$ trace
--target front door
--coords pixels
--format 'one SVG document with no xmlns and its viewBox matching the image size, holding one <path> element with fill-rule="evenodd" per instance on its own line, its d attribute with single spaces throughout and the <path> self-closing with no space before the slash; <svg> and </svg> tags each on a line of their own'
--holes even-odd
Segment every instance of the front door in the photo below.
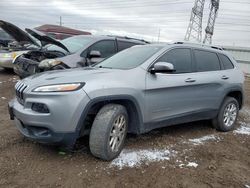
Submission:
<svg viewBox="0 0 250 188">
<path fill-rule="evenodd" d="M 158 73 L 154 74 L 148 73 L 146 77 L 146 106 L 147 110 L 146 123 L 156 122 L 181 116 L 196 110 L 196 102 L 199 96 L 199 92 L 197 89 L 197 84 L 193 70 L 193 65 L 192 60 L 191 49 L 185 48 L 176 48 L 170 50 L 160 57 L 156 62 L 165 62 L 172 63 L 174 66 L 175 72 L 171 73 Z"/>
</svg>

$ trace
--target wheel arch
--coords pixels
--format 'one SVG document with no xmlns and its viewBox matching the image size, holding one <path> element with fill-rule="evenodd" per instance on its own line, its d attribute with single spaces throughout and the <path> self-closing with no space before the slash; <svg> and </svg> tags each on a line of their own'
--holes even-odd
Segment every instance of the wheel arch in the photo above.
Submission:
<svg viewBox="0 0 250 188">
<path fill-rule="evenodd" d="M 143 127 L 143 123 L 142 114 L 140 107 L 137 101 L 133 96 L 127 95 L 116 95 L 112 96 L 98 97 L 91 100 L 84 108 L 80 118 L 77 125 L 76 131 L 78 131 L 80 137 L 82 134 L 86 134 L 86 132 L 88 128 L 86 122 L 87 118 L 92 115 L 95 116 L 100 109 L 105 105 L 110 103 L 119 104 L 123 105 L 127 109 L 129 118 L 129 123 L 128 132 L 131 133 L 138 134 L 142 131 Z M 92 126 L 92 122 L 91 125 L 89 126 Z"/>
<path fill-rule="evenodd" d="M 228 91 L 224 97 L 224 99 L 223 99 L 224 101 L 226 97 L 232 97 L 236 99 L 238 101 L 239 105 L 239 109 L 241 109 L 244 103 L 244 95 L 242 89 L 236 88 L 234 89 L 232 89 Z"/>
</svg>

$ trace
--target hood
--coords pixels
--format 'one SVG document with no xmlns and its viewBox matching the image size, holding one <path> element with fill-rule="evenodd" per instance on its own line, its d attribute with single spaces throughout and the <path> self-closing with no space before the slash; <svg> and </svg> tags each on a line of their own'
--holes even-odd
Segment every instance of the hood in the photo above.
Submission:
<svg viewBox="0 0 250 188">
<path fill-rule="evenodd" d="M 41 42 L 42 46 L 44 46 L 48 44 L 52 44 L 60 47 L 68 52 L 70 51 L 63 45 L 63 44 L 56 40 L 50 37 L 45 34 L 40 32 L 33 29 L 24 29 L 28 32 L 26 32 L 22 30 L 16 26 L 8 22 L 1 20 L 0 21 L 0 26 L 1 28 L 18 42 L 24 44 L 32 44 L 40 47 L 40 45 L 29 35 L 31 35 L 37 39 Z"/>
<path fill-rule="evenodd" d="M 23 81 L 32 87 L 34 86 L 38 86 L 54 84 L 66 83 L 77 82 L 86 82 L 94 80 L 102 79 L 102 80 L 112 75 L 117 74 L 119 75 L 122 70 L 114 69 L 94 68 L 90 67 L 86 67 L 84 68 L 79 68 L 63 70 L 51 71 L 49 71 L 33 75 L 24 79 Z"/>
<path fill-rule="evenodd" d="M 28 34 L 16 26 L 10 23 L 6 22 L 2 20 L 0 20 L 0 26 L 2 29 L 3 30 L 16 40 L 18 42 L 24 44 L 32 44 L 38 46 L 40 46 L 36 41 L 31 38 Z"/>
<path fill-rule="evenodd" d="M 65 45 L 64 45 L 60 42 L 50 37 L 45 34 L 34 29 L 30 29 L 26 28 L 25 30 L 31 35 L 37 39 L 41 42 L 42 46 L 44 46 L 48 44 L 52 44 L 60 47 L 68 52 L 69 52 L 69 51 Z"/>
</svg>

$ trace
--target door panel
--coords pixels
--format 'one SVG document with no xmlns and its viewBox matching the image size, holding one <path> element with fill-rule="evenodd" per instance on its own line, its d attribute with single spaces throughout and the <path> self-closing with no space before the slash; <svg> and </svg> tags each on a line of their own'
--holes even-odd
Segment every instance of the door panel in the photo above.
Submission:
<svg viewBox="0 0 250 188">
<path fill-rule="evenodd" d="M 148 73 L 146 80 L 146 90 L 147 116 L 147 121 L 152 121 L 163 120 L 172 117 L 180 116 L 197 110 L 198 103 L 200 102 L 199 94 L 199 90 L 204 86 L 198 85 L 196 81 L 194 82 L 186 82 L 187 78 L 191 78 L 195 79 L 195 73 L 175 74 L 157 74 L 153 75 Z"/>
</svg>

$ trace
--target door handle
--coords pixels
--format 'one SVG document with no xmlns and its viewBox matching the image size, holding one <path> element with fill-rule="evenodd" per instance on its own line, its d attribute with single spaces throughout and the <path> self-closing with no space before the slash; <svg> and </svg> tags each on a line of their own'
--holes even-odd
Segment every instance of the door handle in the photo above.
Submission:
<svg viewBox="0 0 250 188">
<path fill-rule="evenodd" d="M 229 79 L 229 77 L 225 75 L 224 74 L 221 78 L 225 80 L 228 79 Z"/>
<path fill-rule="evenodd" d="M 196 80 L 192 78 L 188 78 L 184 81 L 190 83 L 192 82 L 195 82 Z"/>
</svg>

